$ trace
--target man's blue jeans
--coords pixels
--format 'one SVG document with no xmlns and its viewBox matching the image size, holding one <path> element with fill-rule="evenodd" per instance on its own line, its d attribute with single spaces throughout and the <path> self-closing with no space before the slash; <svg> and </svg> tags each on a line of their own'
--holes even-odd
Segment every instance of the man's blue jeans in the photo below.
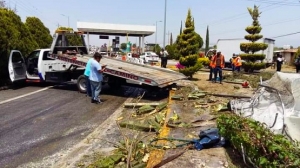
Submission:
<svg viewBox="0 0 300 168">
<path fill-rule="evenodd" d="M 99 95 L 101 91 L 102 87 L 102 81 L 100 82 L 90 81 L 91 87 L 92 99 L 96 101 L 99 101 Z"/>
<path fill-rule="evenodd" d="M 85 82 L 86 86 L 86 92 L 87 96 L 92 97 L 91 88 L 90 79 L 89 81 L 89 76 L 86 76 L 85 74 L 85 80 L 86 84 Z"/>
<path fill-rule="evenodd" d="M 236 69 L 235 65 L 232 64 L 231 67 L 232 65 L 232 71 L 233 73 Z"/>
<path fill-rule="evenodd" d="M 218 67 L 215 67 L 214 72 L 214 81 L 218 80 L 217 79 L 217 75 L 219 74 L 220 82 L 221 84 L 222 80 L 222 68 L 220 66 L 216 66 Z"/>
</svg>

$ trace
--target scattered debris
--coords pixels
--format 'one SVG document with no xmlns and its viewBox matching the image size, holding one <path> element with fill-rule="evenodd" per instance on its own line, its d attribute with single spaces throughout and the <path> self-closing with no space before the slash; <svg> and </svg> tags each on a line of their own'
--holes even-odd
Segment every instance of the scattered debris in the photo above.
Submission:
<svg viewBox="0 0 300 168">
<path fill-rule="evenodd" d="M 219 94 L 209 93 L 208 95 L 216 96 L 221 97 L 225 97 L 238 98 L 252 98 L 250 96 L 246 96 L 234 95 L 223 94 Z"/>
<path fill-rule="evenodd" d="M 139 115 L 151 112 L 156 109 L 152 106 L 148 105 L 145 105 L 141 107 L 137 110 L 137 114 Z"/>
<path fill-rule="evenodd" d="M 184 96 L 182 95 L 175 95 L 170 98 L 173 100 L 184 100 Z"/>
<path fill-rule="evenodd" d="M 157 102 L 159 103 L 153 102 L 155 103 L 124 103 L 124 107 L 126 108 L 135 107 L 139 107 L 148 105 L 151 106 L 158 106 L 162 103 Z"/>
</svg>

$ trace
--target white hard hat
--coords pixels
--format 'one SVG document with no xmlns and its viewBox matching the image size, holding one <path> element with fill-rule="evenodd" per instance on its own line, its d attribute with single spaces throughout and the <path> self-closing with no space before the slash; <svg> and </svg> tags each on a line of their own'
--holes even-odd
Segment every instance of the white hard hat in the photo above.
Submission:
<svg viewBox="0 0 300 168">
<path fill-rule="evenodd" d="M 221 53 L 220 49 L 219 51 L 218 49 L 217 53 Z"/>
</svg>

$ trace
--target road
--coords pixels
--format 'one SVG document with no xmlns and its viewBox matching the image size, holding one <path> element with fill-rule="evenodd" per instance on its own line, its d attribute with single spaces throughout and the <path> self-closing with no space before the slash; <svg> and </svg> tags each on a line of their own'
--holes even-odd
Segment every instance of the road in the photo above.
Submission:
<svg viewBox="0 0 300 168">
<path fill-rule="evenodd" d="M 83 94 L 77 92 L 74 84 L 54 87 L 38 87 L 30 86 L 13 90 L 0 91 L 0 163 L 0 167 L 17 167 L 22 164 L 26 163 L 39 161 L 43 158 L 65 149 L 69 148 L 83 139 L 99 125 L 109 117 L 129 96 L 136 92 L 137 89 L 130 88 L 120 94 L 114 94 L 110 93 L 109 89 L 104 89 L 101 99 L 105 102 L 101 105 L 91 104 L 89 99 Z"/>
</svg>

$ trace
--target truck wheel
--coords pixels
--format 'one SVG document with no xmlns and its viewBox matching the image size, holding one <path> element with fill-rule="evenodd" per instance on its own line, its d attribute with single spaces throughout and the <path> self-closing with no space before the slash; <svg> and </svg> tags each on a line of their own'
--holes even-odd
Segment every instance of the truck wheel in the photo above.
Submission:
<svg viewBox="0 0 300 168">
<path fill-rule="evenodd" d="M 86 80 L 84 75 L 82 75 L 78 77 L 77 82 L 77 87 L 79 91 L 80 92 L 82 93 L 86 93 Z"/>
</svg>

